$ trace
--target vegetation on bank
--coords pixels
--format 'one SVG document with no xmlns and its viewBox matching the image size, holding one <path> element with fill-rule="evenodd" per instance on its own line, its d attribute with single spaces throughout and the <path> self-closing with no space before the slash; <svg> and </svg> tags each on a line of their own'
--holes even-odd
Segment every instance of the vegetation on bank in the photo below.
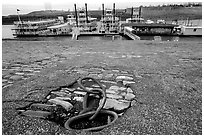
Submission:
<svg viewBox="0 0 204 137">
<path fill-rule="evenodd" d="M 190 19 L 188 20 L 198 19 L 202 19 L 202 5 L 200 4 L 192 4 L 190 5 L 164 5 L 154 6 L 142 7 L 142 16 L 145 20 L 149 19 L 155 21 L 159 19 L 163 19 L 167 21 L 179 20 L 183 20 Z M 56 18 L 59 16 L 63 16 L 66 20 L 67 15 L 70 14 L 74 14 L 74 11 L 68 11 L 50 10 L 47 10 L 43 11 L 36 11 L 26 14 L 20 15 L 21 19 L 24 20 L 34 20 L 43 19 Z M 128 9 L 116 9 L 116 16 L 120 17 L 123 22 L 126 18 L 127 18 L 131 17 L 130 8 L 126 8 Z M 8 16 L 2 16 L 2 24 L 4 25 L 13 24 L 13 22 L 18 20 L 18 19 L 17 15 L 10 15 Z M 102 10 L 90 10 L 89 13 L 91 17 L 94 17 L 98 19 L 96 20 L 100 20 L 102 14 Z M 135 8 L 138 9 L 138 7 Z"/>
</svg>

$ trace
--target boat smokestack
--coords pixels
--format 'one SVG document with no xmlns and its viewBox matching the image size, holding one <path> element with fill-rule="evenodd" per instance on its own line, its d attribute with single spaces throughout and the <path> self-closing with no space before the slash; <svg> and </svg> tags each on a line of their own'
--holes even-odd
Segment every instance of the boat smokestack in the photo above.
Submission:
<svg viewBox="0 0 204 137">
<path fill-rule="evenodd" d="M 78 26 L 78 17 L 77 13 L 76 4 L 74 4 L 75 9 L 75 13 L 76 23 L 77 28 Z"/>
<path fill-rule="evenodd" d="M 104 11 L 104 4 L 102 4 L 102 19 L 104 19 L 105 12 Z"/>
<path fill-rule="evenodd" d="M 139 9 L 139 23 L 140 21 L 142 10 L 142 6 L 140 6 Z"/>
<path fill-rule="evenodd" d="M 85 3 L 85 8 L 86 12 L 85 10 L 86 14 L 86 23 L 88 23 L 88 14 L 87 7 L 87 3 Z"/>
<path fill-rule="evenodd" d="M 131 19 L 133 19 L 133 14 L 134 8 L 132 6 L 131 13 Z"/>
<path fill-rule="evenodd" d="M 115 24 L 115 3 L 113 3 L 113 20 Z"/>
</svg>

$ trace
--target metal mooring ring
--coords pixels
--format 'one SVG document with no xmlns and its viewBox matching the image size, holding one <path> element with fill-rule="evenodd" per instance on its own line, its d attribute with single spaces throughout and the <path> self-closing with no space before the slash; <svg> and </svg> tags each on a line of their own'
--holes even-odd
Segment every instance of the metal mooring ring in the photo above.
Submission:
<svg viewBox="0 0 204 137">
<path fill-rule="evenodd" d="M 87 92 L 87 93 L 84 98 L 83 104 L 83 108 L 82 112 L 87 109 L 87 101 L 89 94 L 98 94 L 103 96 L 101 103 L 97 109 L 95 114 L 91 117 L 88 119 L 90 120 L 94 119 L 97 115 L 99 112 L 103 107 L 105 105 L 106 99 L 105 87 L 99 82 L 95 79 L 90 77 L 87 77 L 83 78 L 78 81 L 78 83 L 81 88 Z M 89 90 L 83 85 L 82 81 L 87 79 L 91 79 L 92 80 L 100 86 L 100 88 L 96 88 Z"/>
<path fill-rule="evenodd" d="M 107 110 L 102 110 L 98 113 L 106 114 L 110 114 L 109 115 L 113 116 L 113 120 L 109 123 L 108 124 L 97 127 L 95 127 L 84 129 L 79 129 L 77 130 L 89 131 L 98 131 L 103 129 L 104 128 L 109 126 L 115 122 L 118 118 L 118 116 L 116 112 Z M 66 129 L 68 129 L 72 130 L 74 129 L 70 127 L 70 126 L 72 123 L 73 122 L 77 120 L 91 116 L 96 112 L 94 111 L 90 111 L 92 112 L 88 112 L 81 115 L 75 116 L 67 120 L 64 125 Z M 76 130 L 78 129 L 75 129 Z"/>
<path fill-rule="evenodd" d="M 90 120 L 94 119 L 103 107 L 105 105 L 106 99 L 106 94 L 104 90 L 100 89 L 94 89 L 90 91 L 95 91 L 96 90 L 101 92 L 103 96 L 101 103 L 100 105 L 99 103 L 99 106 L 96 111 L 94 115 L 88 119 Z M 88 99 L 87 97 L 86 99 Z M 86 102 L 87 102 L 87 101 L 86 100 Z"/>
</svg>

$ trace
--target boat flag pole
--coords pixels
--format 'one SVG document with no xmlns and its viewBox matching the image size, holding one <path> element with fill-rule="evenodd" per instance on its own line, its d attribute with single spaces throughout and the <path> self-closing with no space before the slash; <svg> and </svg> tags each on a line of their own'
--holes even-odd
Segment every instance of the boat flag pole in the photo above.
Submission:
<svg viewBox="0 0 204 137">
<path fill-rule="evenodd" d="M 17 13 L 18 17 L 20 23 L 22 23 L 21 19 L 20 18 L 19 11 L 21 10 L 17 9 Z"/>
</svg>

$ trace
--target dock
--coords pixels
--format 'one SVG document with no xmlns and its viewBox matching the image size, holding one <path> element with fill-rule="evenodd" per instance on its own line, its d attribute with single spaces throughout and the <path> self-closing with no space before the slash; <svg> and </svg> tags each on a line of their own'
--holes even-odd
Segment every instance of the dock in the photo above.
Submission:
<svg viewBox="0 0 204 137">
<path fill-rule="evenodd" d="M 129 27 L 133 29 L 134 29 L 134 34 L 138 35 L 139 36 L 146 35 L 153 36 L 160 35 L 158 36 L 166 35 L 170 35 L 168 36 L 174 35 L 178 35 L 174 32 L 174 28 L 179 26 L 177 25 L 172 24 L 168 24 L 152 23 L 150 24 L 146 23 L 123 23 L 121 26 L 121 28 L 123 31 L 125 27 Z"/>
<path fill-rule="evenodd" d="M 140 37 L 135 34 L 134 33 L 134 29 L 133 29 L 130 27 L 125 27 L 124 30 L 124 32 L 123 32 L 125 36 L 126 36 L 133 40 L 140 40 Z"/>
</svg>

